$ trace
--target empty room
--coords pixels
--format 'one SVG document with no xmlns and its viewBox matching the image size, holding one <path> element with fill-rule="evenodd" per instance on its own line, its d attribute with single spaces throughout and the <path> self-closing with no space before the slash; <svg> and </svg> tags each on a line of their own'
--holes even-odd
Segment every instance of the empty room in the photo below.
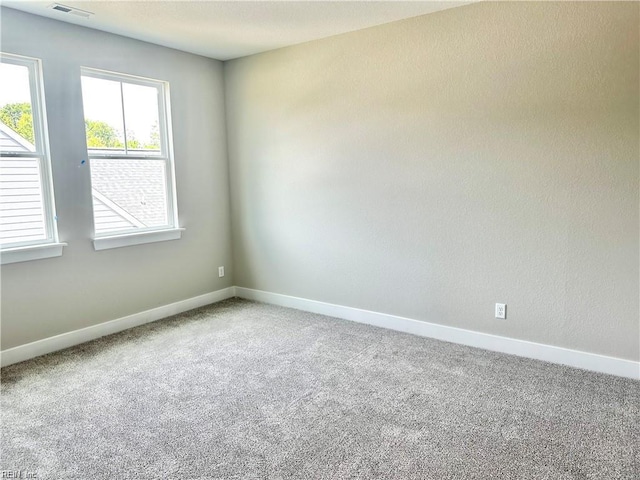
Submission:
<svg viewBox="0 0 640 480">
<path fill-rule="evenodd" d="M 0 10 L 0 188 L 1 478 L 81 479 L 639 479 L 640 470 L 640 2 L 205 1 L 3 1 Z"/>
</svg>

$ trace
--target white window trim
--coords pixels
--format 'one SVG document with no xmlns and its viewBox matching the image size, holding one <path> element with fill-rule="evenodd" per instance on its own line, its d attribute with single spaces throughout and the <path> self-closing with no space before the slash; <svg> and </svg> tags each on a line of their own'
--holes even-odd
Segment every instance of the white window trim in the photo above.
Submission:
<svg viewBox="0 0 640 480">
<path fill-rule="evenodd" d="M 44 85 L 41 59 L 1 52 L 0 57 L 3 63 L 7 63 L 28 67 L 31 105 L 36 152 L 4 152 L 2 156 L 14 158 L 38 158 L 40 165 L 40 175 L 46 238 L 33 241 L 6 243 L 0 247 L 0 264 L 6 264 L 53 257 L 62 255 L 62 247 L 68 245 L 59 241 L 56 217 L 55 205 L 46 111 L 44 97 Z"/>
<path fill-rule="evenodd" d="M 8 248 L 0 251 L 0 263 L 1 265 L 57 257 L 62 256 L 63 248 L 68 245 L 65 243 L 47 243 L 49 244 L 34 245 Z"/>
<path fill-rule="evenodd" d="M 110 80 L 160 88 L 161 94 L 158 99 L 159 119 L 159 130 L 161 134 L 161 154 L 125 153 L 120 155 L 104 154 L 91 154 L 88 147 L 87 152 L 90 165 L 91 159 L 150 160 L 160 160 L 165 161 L 166 181 L 165 188 L 167 199 L 167 214 L 170 224 L 159 227 L 151 227 L 143 229 L 132 229 L 100 234 L 94 232 L 94 250 L 101 250 L 163 241 L 180 239 L 184 228 L 179 227 L 175 173 L 171 116 L 170 107 L 169 84 L 165 81 L 85 67 L 81 67 L 81 76 Z"/>
<path fill-rule="evenodd" d="M 95 250 L 97 251 L 122 247 L 173 240 L 177 240 L 181 238 L 184 228 L 168 228 L 170 229 L 126 233 L 109 236 L 104 236 L 98 237 L 93 240 Z"/>
</svg>

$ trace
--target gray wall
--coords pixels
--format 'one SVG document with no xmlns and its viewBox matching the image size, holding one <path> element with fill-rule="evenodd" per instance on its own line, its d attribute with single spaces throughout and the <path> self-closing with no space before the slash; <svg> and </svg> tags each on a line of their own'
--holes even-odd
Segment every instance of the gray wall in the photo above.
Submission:
<svg viewBox="0 0 640 480">
<path fill-rule="evenodd" d="M 82 28 L 3 8 L 1 12 L 1 51 L 42 58 L 60 239 L 68 244 L 62 257 L 2 266 L 2 350 L 11 347 L 117 318 L 233 285 L 229 217 L 229 197 L 223 88 L 223 68 L 221 62 L 93 30 Z M 180 224 L 187 229 L 180 240 L 95 252 L 91 241 L 93 228 L 89 169 L 78 165 L 86 155 L 80 81 L 80 66 L 94 67 L 170 81 L 178 205 Z M 217 265 L 226 265 L 227 276 L 218 279 Z"/>
<path fill-rule="evenodd" d="M 442 324 L 634 360 L 639 359 L 639 5 L 630 3 L 502 3 L 476 4 L 241 59 L 225 64 L 235 276 L 236 285 L 393 314 Z M 508 320 L 493 319 L 494 302 L 508 303 Z"/>
</svg>

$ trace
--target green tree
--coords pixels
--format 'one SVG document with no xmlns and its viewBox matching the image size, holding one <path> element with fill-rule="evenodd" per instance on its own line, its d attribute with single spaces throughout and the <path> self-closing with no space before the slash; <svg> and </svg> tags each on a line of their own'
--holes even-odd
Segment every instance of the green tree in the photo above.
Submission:
<svg viewBox="0 0 640 480">
<path fill-rule="evenodd" d="M 129 130 L 127 130 L 127 148 L 130 149 L 142 149 L 143 147 L 140 141 L 136 139 L 133 132 Z"/>
<path fill-rule="evenodd" d="M 0 121 L 16 132 L 25 139 L 34 144 L 34 138 L 33 121 L 31 107 L 30 103 L 13 103 L 4 105 L 0 110 Z"/>
<path fill-rule="evenodd" d="M 124 145 L 120 138 L 118 130 L 117 130 L 106 122 L 93 120 L 89 119 L 85 119 L 85 124 L 87 139 L 87 146 L 90 148 L 117 148 L 122 149 Z M 127 148 L 132 149 L 139 149 L 143 148 L 141 142 L 136 139 L 132 131 L 127 131 Z"/>
<path fill-rule="evenodd" d="M 159 126 L 157 121 L 155 121 L 151 128 L 150 139 L 148 143 L 144 145 L 144 149 L 156 150 L 160 150 L 160 145 Z"/>
<path fill-rule="evenodd" d="M 124 144 L 120 140 L 117 130 L 105 122 L 95 120 L 85 119 L 85 124 L 87 140 L 87 146 L 90 148 L 122 148 Z"/>
</svg>

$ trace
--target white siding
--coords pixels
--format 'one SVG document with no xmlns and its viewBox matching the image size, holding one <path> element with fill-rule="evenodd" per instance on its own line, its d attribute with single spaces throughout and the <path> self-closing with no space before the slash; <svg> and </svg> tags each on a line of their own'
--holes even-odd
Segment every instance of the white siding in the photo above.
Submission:
<svg viewBox="0 0 640 480">
<path fill-rule="evenodd" d="M 22 137 L 5 124 L 0 121 L 0 151 L 9 152 L 34 152 L 35 148 L 29 141 Z"/>
<path fill-rule="evenodd" d="M 42 192 L 40 186 L 40 167 L 38 159 L 31 159 L 1 158 L 0 163 L 0 242 L 4 244 L 42 239 L 46 238 L 46 234 L 44 218 Z"/>
</svg>

